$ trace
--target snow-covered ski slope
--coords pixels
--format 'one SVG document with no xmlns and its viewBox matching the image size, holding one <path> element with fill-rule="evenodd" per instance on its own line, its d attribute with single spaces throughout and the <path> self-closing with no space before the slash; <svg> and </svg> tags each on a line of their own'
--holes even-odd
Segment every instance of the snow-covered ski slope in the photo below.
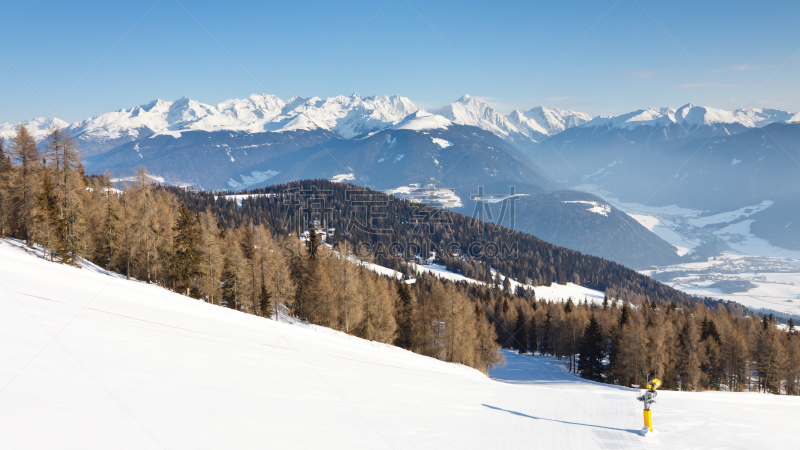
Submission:
<svg viewBox="0 0 800 450">
<path fill-rule="evenodd" d="M 661 392 L 652 414 L 657 433 L 641 437 L 642 415 L 635 390 L 591 383 L 565 373 L 555 359 L 507 354 L 508 366 L 492 371 L 490 379 L 477 371 L 306 324 L 278 322 L 203 303 L 143 283 L 112 277 L 90 268 L 78 269 L 46 262 L 4 241 L 0 245 L 0 449 L 163 449 L 331 448 L 336 449 L 499 448 L 797 448 L 800 444 L 800 399 L 759 394 Z"/>
</svg>

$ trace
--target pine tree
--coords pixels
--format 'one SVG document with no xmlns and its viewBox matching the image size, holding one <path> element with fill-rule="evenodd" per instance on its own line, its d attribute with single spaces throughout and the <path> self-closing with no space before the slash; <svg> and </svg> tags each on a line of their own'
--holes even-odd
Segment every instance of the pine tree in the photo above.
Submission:
<svg viewBox="0 0 800 450">
<path fill-rule="evenodd" d="M 312 260 L 316 259 L 319 247 L 318 237 L 315 230 L 313 226 L 309 230 L 309 237 L 307 243 L 306 243 L 308 251 L 308 257 Z"/>
<path fill-rule="evenodd" d="M 272 317 L 274 311 L 273 308 L 271 299 L 272 295 L 269 291 L 268 293 L 266 286 L 262 283 L 259 295 L 259 309 L 261 316 L 266 317 Z"/>
<path fill-rule="evenodd" d="M 38 190 L 41 159 L 39 150 L 34 138 L 28 131 L 24 124 L 20 124 L 17 134 L 12 140 L 11 155 L 20 167 L 14 187 L 13 205 L 17 222 L 17 228 L 29 247 L 33 245 L 34 218 L 36 206 L 36 195 Z"/>
<path fill-rule="evenodd" d="M 221 249 L 220 240 L 220 233 L 213 215 L 207 211 L 200 214 L 201 233 L 200 234 L 200 271 L 203 275 L 201 281 L 201 289 L 207 298 L 207 301 L 213 304 L 219 303 L 221 295 L 220 278 L 221 280 L 224 260 Z"/>
<path fill-rule="evenodd" d="M 257 247 L 255 241 L 255 231 L 254 227 L 251 223 L 249 226 L 245 226 L 240 242 L 242 253 L 247 262 L 249 274 L 249 282 L 252 287 L 250 290 L 251 297 L 250 302 L 254 310 L 257 311 L 257 301 L 256 297 L 258 289 L 257 287 L 258 281 L 256 276 L 258 263 L 256 256 L 257 252 Z"/>
<path fill-rule="evenodd" d="M 393 308 L 393 302 L 388 293 L 389 290 L 382 280 L 370 280 L 371 276 L 366 275 L 362 272 L 361 281 L 365 291 L 363 320 L 357 328 L 357 335 L 365 339 L 386 343 L 394 342 L 396 332 L 396 323 L 394 319 Z"/>
<path fill-rule="evenodd" d="M 131 213 L 136 215 L 128 220 L 136 220 L 135 233 L 136 253 L 143 258 L 144 274 L 147 281 L 152 283 L 153 267 L 157 255 L 158 225 L 157 209 L 153 195 L 153 189 L 146 170 L 143 166 L 137 170 L 136 179 L 136 184 L 131 192 L 133 209 Z"/>
<path fill-rule="evenodd" d="M 697 390 L 700 376 L 700 371 L 699 350 L 698 345 L 699 337 L 691 318 L 687 318 L 679 335 L 679 348 L 678 353 L 677 368 L 682 384 L 681 390 Z"/>
<path fill-rule="evenodd" d="M 603 376 L 605 372 L 605 368 L 603 362 L 605 356 L 602 331 L 598 322 L 593 313 L 583 334 L 580 349 L 580 358 L 578 364 L 578 370 L 582 377 L 595 381 L 603 381 Z"/>
<path fill-rule="evenodd" d="M 628 321 L 630 314 L 630 307 L 627 301 L 624 301 L 621 310 L 621 312 L 619 320 L 619 324 L 620 328 L 625 325 Z"/>
<path fill-rule="evenodd" d="M 119 197 L 112 188 L 109 174 L 105 173 L 100 179 L 97 187 L 100 192 L 96 192 L 96 196 L 100 198 L 103 204 L 98 206 L 98 213 L 100 222 L 96 228 L 95 249 L 95 253 L 98 265 L 109 270 L 114 262 L 120 234 L 119 218 Z"/>
<path fill-rule="evenodd" d="M 553 355 L 552 324 L 552 316 L 550 311 L 546 311 L 545 320 L 543 327 L 542 340 L 541 344 L 540 351 L 543 355 Z"/>
<path fill-rule="evenodd" d="M 414 317 L 413 312 L 413 301 L 411 291 L 406 283 L 401 280 L 397 282 L 397 291 L 399 302 L 397 309 L 397 332 L 398 330 L 397 340 L 395 345 L 405 349 L 411 349 L 413 342 L 413 323 Z"/>
<path fill-rule="evenodd" d="M 60 254 L 62 247 L 60 237 L 60 231 L 61 223 L 58 218 L 58 198 L 54 191 L 52 181 L 48 171 L 44 171 L 42 178 L 42 185 L 37 195 L 37 203 L 38 207 L 34 222 L 39 243 L 43 245 L 45 252 L 45 257 L 49 253 L 50 262 L 54 260 L 53 256 L 58 250 Z M 63 253 L 61 253 L 62 261 L 63 263 Z"/>
<path fill-rule="evenodd" d="M 174 227 L 175 234 L 174 239 L 174 273 L 176 289 L 179 292 L 185 292 L 185 295 L 189 295 L 191 288 L 197 277 L 201 275 L 200 267 L 201 265 L 201 259 L 199 250 L 200 236 L 200 232 L 197 220 L 187 207 L 186 203 L 181 203 L 179 210 L 179 215 Z"/>
<path fill-rule="evenodd" d="M 475 304 L 474 312 L 477 325 L 477 334 L 476 341 L 479 364 L 477 367 L 485 373 L 490 369 L 495 367 L 499 364 L 506 364 L 501 352 L 497 343 L 497 335 L 495 327 L 487 320 L 486 316 L 479 306 Z"/>
<path fill-rule="evenodd" d="M 760 389 L 764 391 L 779 394 L 781 386 L 780 373 L 782 362 L 782 357 L 780 345 L 777 341 L 774 327 L 767 327 L 762 330 L 757 339 L 756 354 L 756 361 L 758 373 L 759 385 Z"/>
<path fill-rule="evenodd" d="M 59 240 L 62 247 L 59 251 L 63 262 L 75 265 L 77 256 L 82 253 L 85 233 L 83 217 L 83 202 L 81 198 L 84 192 L 85 185 L 78 151 L 72 138 L 63 130 L 57 127 L 49 131 L 46 142 L 47 156 L 52 162 L 55 179 L 54 186 L 58 201 Z"/>
<path fill-rule="evenodd" d="M 515 347 L 518 351 L 519 354 L 526 354 L 528 351 L 528 344 L 527 337 L 528 339 L 527 321 L 522 310 L 518 310 L 517 318 L 515 326 Z"/>
<path fill-rule="evenodd" d="M 532 314 L 531 317 L 528 328 L 528 339 L 529 351 L 533 354 L 539 350 L 538 345 L 538 340 L 536 318 L 536 314 Z"/>
<path fill-rule="evenodd" d="M 4 146 L 5 144 L 3 137 L 0 136 L 0 238 L 4 237 L 9 233 L 11 208 L 11 203 L 10 192 L 8 188 L 13 171 L 13 168 L 10 159 L 6 154 Z"/>
</svg>

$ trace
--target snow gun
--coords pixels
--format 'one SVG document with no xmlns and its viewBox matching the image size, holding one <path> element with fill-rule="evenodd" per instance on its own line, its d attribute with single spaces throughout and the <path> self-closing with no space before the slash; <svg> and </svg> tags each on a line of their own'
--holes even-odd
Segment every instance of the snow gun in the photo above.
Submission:
<svg viewBox="0 0 800 450">
<path fill-rule="evenodd" d="M 636 399 L 644 403 L 644 424 L 647 429 L 652 432 L 653 431 L 652 424 L 650 406 L 651 404 L 656 402 L 655 397 L 657 396 L 656 389 L 661 386 L 661 381 L 658 379 L 652 379 L 646 386 L 647 390 L 640 396 Z"/>
</svg>

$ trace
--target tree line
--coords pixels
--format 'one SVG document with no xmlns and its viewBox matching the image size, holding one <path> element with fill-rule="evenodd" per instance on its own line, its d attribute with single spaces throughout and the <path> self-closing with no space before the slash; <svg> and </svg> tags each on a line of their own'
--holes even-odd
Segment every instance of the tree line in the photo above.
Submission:
<svg viewBox="0 0 800 450">
<path fill-rule="evenodd" d="M 293 232 L 285 223 L 289 210 L 285 196 L 289 192 L 324 192 L 324 206 L 327 210 L 327 225 L 336 228 L 337 239 L 346 240 L 355 248 L 368 248 L 372 261 L 388 268 L 402 271 L 416 256 L 411 253 L 400 255 L 392 251 L 392 243 L 401 243 L 408 249 L 415 249 L 423 253 L 428 249 L 435 250 L 442 263 L 482 281 L 490 281 L 489 267 L 525 284 L 546 286 L 571 282 L 601 291 L 609 290 L 616 297 L 625 298 L 635 304 L 650 298 L 657 303 L 693 304 L 701 302 L 710 307 L 721 304 L 733 309 L 736 314 L 743 314 L 746 310 L 740 305 L 711 298 L 699 298 L 682 292 L 612 261 L 554 245 L 528 234 L 476 221 L 467 216 L 418 204 L 358 186 L 326 180 L 301 180 L 238 193 L 246 196 L 238 202 L 215 193 L 191 191 L 169 188 L 194 211 L 212 210 L 220 219 L 221 226 L 232 227 L 250 223 L 260 224 L 282 233 Z M 354 218 L 363 219 L 365 207 L 354 193 L 365 192 L 382 214 L 371 217 L 371 229 L 391 230 L 391 233 L 377 233 L 353 226 Z M 461 258 L 477 248 L 484 250 L 466 260 Z M 512 253 L 494 252 L 486 249 L 510 249 Z"/>
<path fill-rule="evenodd" d="M 701 390 L 758 391 L 779 394 L 800 395 L 800 336 L 791 319 L 788 327 L 780 326 L 772 316 L 735 316 L 726 308 L 711 309 L 699 304 L 692 306 L 674 304 L 658 305 L 652 301 L 634 305 L 626 300 L 607 298 L 600 304 L 569 300 L 565 302 L 534 301 L 521 303 L 505 314 L 500 311 L 503 325 L 497 328 L 514 330 L 504 335 L 504 345 L 524 353 L 536 353 L 566 359 L 570 371 L 592 380 L 627 386 L 635 384 L 643 387 L 652 378 L 662 379 L 662 389 Z"/>
<path fill-rule="evenodd" d="M 468 296 L 434 277 L 423 277 L 410 284 L 402 279 L 379 275 L 348 255 L 353 253 L 346 241 L 336 247 L 322 246 L 313 228 L 306 243 L 264 223 L 229 223 L 212 208 L 190 210 L 180 192 L 153 184 L 144 168 L 139 169 L 134 179 L 118 190 L 108 175 L 87 177 L 83 172 L 75 142 L 61 129 L 50 130 L 42 149 L 23 125 L 8 145 L 0 139 L 0 236 L 24 240 L 28 246 L 41 245 L 47 260 L 79 266 L 79 256 L 106 269 L 211 303 L 270 318 L 282 313 L 366 339 L 394 345 L 443 360 L 472 366 L 484 372 L 502 360 L 494 327 Z"/>
</svg>

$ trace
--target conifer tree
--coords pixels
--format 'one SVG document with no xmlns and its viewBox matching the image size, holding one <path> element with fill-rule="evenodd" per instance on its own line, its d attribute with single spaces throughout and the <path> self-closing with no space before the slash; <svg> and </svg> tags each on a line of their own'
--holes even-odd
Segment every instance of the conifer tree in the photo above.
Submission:
<svg viewBox="0 0 800 450">
<path fill-rule="evenodd" d="M 262 284 L 260 289 L 259 298 L 259 307 L 260 315 L 264 317 L 272 317 L 273 313 L 272 299 L 272 295 L 267 289 L 266 285 Z"/>
<path fill-rule="evenodd" d="M 56 251 L 61 251 L 62 247 L 60 240 L 60 231 L 61 223 L 58 219 L 58 198 L 54 191 L 52 181 L 48 171 L 44 171 L 42 178 L 42 185 L 37 195 L 37 203 L 38 207 L 34 221 L 39 243 L 44 247 L 45 257 L 49 254 L 50 261 L 54 261 L 53 257 Z M 61 254 L 62 259 L 63 261 L 63 254 Z"/>
<path fill-rule="evenodd" d="M 603 381 L 603 377 L 605 370 L 603 360 L 605 356 L 604 351 L 602 331 L 597 320 L 593 314 L 590 318 L 583 334 L 580 349 L 580 358 L 578 364 L 578 370 L 582 377 L 595 381 Z"/>
<path fill-rule="evenodd" d="M 249 279 L 246 262 L 240 246 L 236 245 L 238 237 L 231 233 L 226 240 L 226 249 L 228 250 L 224 260 L 222 274 L 222 299 L 227 302 L 228 307 L 234 309 L 238 309 L 250 298 L 248 282 Z"/>
<path fill-rule="evenodd" d="M 11 155 L 20 167 L 14 185 L 14 193 L 13 200 L 19 234 L 23 236 L 28 246 L 33 246 L 34 219 L 36 212 L 36 196 L 39 184 L 38 182 L 41 162 L 40 153 L 34 138 L 28 131 L 24 124 L 20 124 L 17 134 L 12 140 Z"/>
<path fill-rule="evenodd" d="M 781 381 L 779 376 L 781 368 L 782 358 L 781 350 L 776 338 L 774 327 L 768 326 L 762 330 L 757 339 L 756 350 L 756 361 L 758 373 L 758 380 L 760 389 L 764 391 L 779 394 L 781 386 Z M 768 319 L 763 322 L 768 322 Z"/>
<path fill-rule="evenodd" d="M 398 330 L 396 345 L 405 349 L 411 349 L 413 342 L 413 325 L 414 315 L 412 294 L 408 286 L 403 280 L 397 281 L 397 293 L 399 301 L 397 309 L 397 332 Z"/>
<path fill-rule="evenodd" d="M 105 173 L 100 179 L 97 187 L 99 191 L 95 193 L 96 197 L 100 199 L 98 207 L 99 222 L 95 228 L 95 253 L 98 265 L 110 270 L 115 260 L 115 251 L 119 244 L 121 226 L 119 212 L 119 198 L 112 186 L 109 174 Z"/>
<path fill-rule="evenodd" d="M 192 285 L 201 274 L 200 267 L 201 263 L 200 253 L 198 248 L 200 241 L 200 233 L 197 220 L 187 207 L 186 203 L 181 203 L 178 213 L 178 217 L 174 227 L 174 272 L 176 291 L 184 293 L 189 296 Z"/>
<path fill-rule="evenodd" d="M 75 264 L 75 258 L 82 252 L 85 232 L 83 217 L 83 206 L 82 197 L 85 187 L 79 155 L 73 139 L 63 130 L 57 127 L 49 131 L 46 142 L 47 156 L 51 161 L 54 174 L 54 187 L 58 202 L 57 218 L 59 223 L 59 241 L 62 247 L 59 251 L 64 263 Z"/>
<path fill-rule="evenodd" d="M 145 167 L 140 167 L 136 174 L 136 184 L 132 190 L 133 212 L 135 218 L 131 217 L 131 220 L 137 220 L 137 225 L 135 229 L 135 239 L 137 243 L 137 253 L 143 258 L 144 274 L 147 281 L 152 283 L 153 267 L 157 253 L 158 225 L 157 209 L 153 195 L 153 189 Z"/>
<path fill-rule="evenodd" d="M 619 326 L 621 327 L 625 325 L 628 321 L 630 314 L 630 307 L 627 301 L 624 301 L 621 310 L 621 312 L 619 320 Z"/>
<path fill-rule="evenodd" d="M 313 226 L 308 230 L 309 235 L 307 243 L 306 243 L 308 251 L 308 256 L 310 260 L 315 260 L 319 249 L 319 243 L 317 234 Z"/>
<path fill-rule="evenodd" d="M 10 178 L 13 173 L 13 168 L 10 159 L 7 154 L 4 147 L 5 143 L 4 139 L 0 136 L 0 238 L 4 237 L 9 233 L 11 208 L 10 192 L 8 188 L 10 183 Z"/>
<path fill-rule="evenodd" d="M 500 352 L 497 342 L 497 336 L 495 327 L 489 322 L 480 306 L 475 303 L 475 318 L 477 325 L 477 335 L 476 339 L 479 364 L 478 368 L 485 373 L 490 369 L 495 367 L 500 364 L 505 364 L 505 360 Z"/>
<path fill-rule="evenodd" d="M 200 272 L 202 273 L 201 284 L 201 289 L 206 297 L 208 302 L 216 304 L 220 301 L 221 292 L 220 281 L 224 262 L 220 242 L 220 233 L 217 227 L 216 220 L 210 212 L 206 211 L 200 215 Z"/>
<path fill-rule="evenodd" d="M 364 310 L 362 322 L 359 326 L 357 335 L 365 339 L 386 343 L 390 343 L 394 341 L 396 333 L 396 323 L 394 319 L 393 308 L 393 302 L 389 296 L 388 292 L 388 287 L 380 280 L 373 281 L 366 275 L 362 272 L 361 280 L 365 289 L 364 304 Z"/>
<path fill-rule="evenodd" d="M 515 327 L 515 347 L 518 351 L 519 354 L 526 354 L 528 351 L 528 347 L 527 336 L 528 338 L 527 321 L 522 310 L 518 311 L 517 319 Z"/>
<path fill-rule="evenodd" d="M 534 312 L 531 317 L 528 327 L 528 339 L 529 351 L 533 354 L 539 350 L 538 345 L 538 339 L 537 326 L 536 315 Z"/>
<path fill-rule="evenodd" d="M 700 376 L 700 371 L 699 350 L 698 346 L 699 336 L 691 318 L 687 318 L 679 335 L 679 348 L 678 353 L 677 368 L 682 384 L 681 390 L 697 390 Z"/>
<path fill-rule="evenodd" d="M 544 355 L 552 355 L 553 347 L 552 333 L 553 329 L 551 320 L 552 316 L 550 311 L 546 311 L 545 320 L 543 327 L 542 338 L 540 352 Z"/>
</svg>

